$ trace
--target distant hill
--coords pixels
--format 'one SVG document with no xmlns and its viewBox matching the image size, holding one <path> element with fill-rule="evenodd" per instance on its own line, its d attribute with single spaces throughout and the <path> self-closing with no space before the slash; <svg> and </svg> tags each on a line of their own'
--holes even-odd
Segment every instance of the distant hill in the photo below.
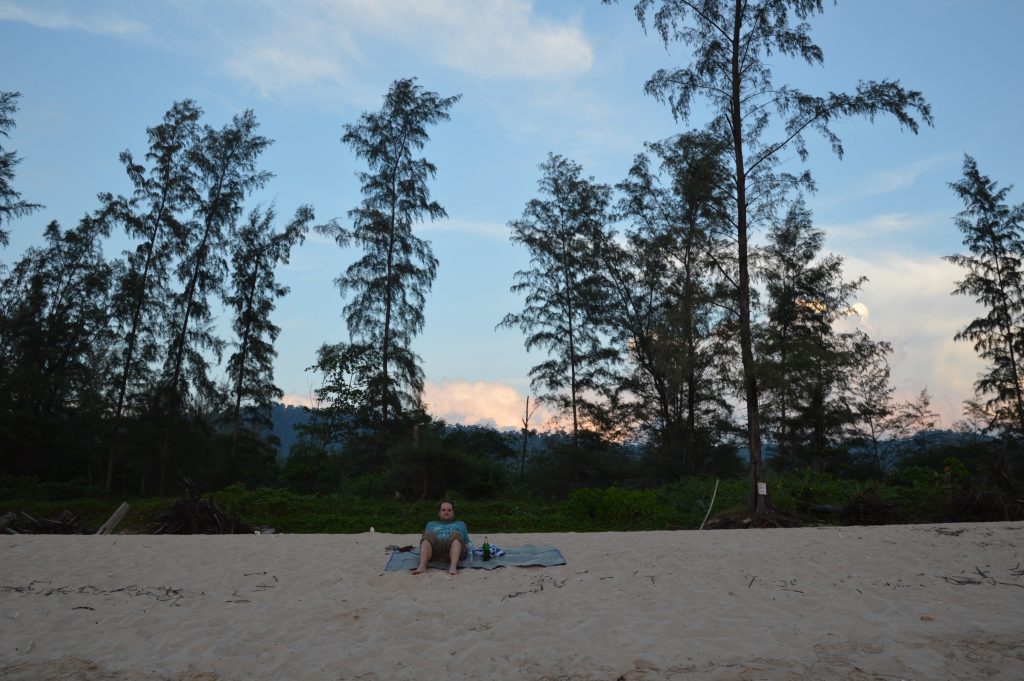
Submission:
<svg viewBox="0 0 1024 681">
<path fill-rule="evenodd" d="M 281 440 L 278 450 L 278 458 L 283 460 L 287 458 L 291 448 L 298 438 L 298 434 L 295 430 L 295 425 L 308 423 L 310 416 L 304 407 L 274 403 L 270 417 L 273 423 L 274 434 Z"/>
<path fill-rule="evenodd" d="M 272 408 L 271 415 L 274 433 L 281 441 L 276 455 L 282 461 L 287 459 L 292 446 L 298 439 L 298 433 L 295 429 L 296 425 L 309 423 L 311 417 L 304 407 L 275 403 Z M 528 448 L 530 455 L 545 451 L 552 440 L 563 436 L 534 433 L 529 439 Z M 521 436 L 518 430 L 512 428 L 496 429 L 489 426 L 463 426 L 470 429 L 477 427 L 496 430 L 501 433 L 514 451 L 519 451 L 521 447 Z M 459 427 L 450 424 L 449 429 Z"/>
</svg>

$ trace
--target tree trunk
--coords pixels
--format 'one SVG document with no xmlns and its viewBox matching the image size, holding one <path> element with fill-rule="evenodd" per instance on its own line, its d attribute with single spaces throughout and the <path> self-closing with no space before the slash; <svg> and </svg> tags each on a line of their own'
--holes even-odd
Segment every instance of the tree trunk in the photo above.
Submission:
<svg viewBox="0 0 1024 681">
<path fill-rule="evenodd" d="M 749 278 L 746 182 L 743 147 L 743 127 L 740 62 L 741 30 L 744 0 L 736 0 L 732 46 L 732 72 L 731 113 L 732 139 L 735 161 L 739 282 L 738 298 L 741 354 L 744 379 L 744 390 L 748 423 L 748 443 L 751 468 L 751 477 L 747 508 L 759 515 L 769 513 L 770 506 L 765 483 L 761 452 L 760 418 L 758 400 L 758 388 L 753 355 L 750 310 L 750 283 Z"/>
</svg>

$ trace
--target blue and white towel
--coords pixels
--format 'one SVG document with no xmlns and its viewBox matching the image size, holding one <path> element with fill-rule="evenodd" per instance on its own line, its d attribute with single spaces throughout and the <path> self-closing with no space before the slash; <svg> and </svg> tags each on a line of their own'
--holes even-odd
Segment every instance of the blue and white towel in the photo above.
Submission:
<svg viewBox="0 0 1024 681">
<path fill-rule="evenodd" d="M 505 550 L 497 546 L 492 544 L 490 547 L 490 555 L 492 558 L 499 557 L 505 554 Z M 471 550 L 475 557 L 479 557 L 482 561 L 483 555 L 483 548 L 478 547 Z"/>
<path fill-rule="evenodd" d="M 566 565 L 566 560 L 554 546 L 523 545 L 518 547 L 492 548 L 501 552 L 485 562 L 475 549 L 472 560 L 465 559 L 459 562 L 459 567 L 489 570 L 505 567 L 518 567 L 537 566 L 544 567 Z M 391 550 L 385 570 L 388 571 L 410 570 L 418 566 L 419 552 L 415 549 L 405 552 Z M 440 562 L 430 562 L 429 567 L 440 569 L 447 569 L 449 564 Z"/>
</svg>

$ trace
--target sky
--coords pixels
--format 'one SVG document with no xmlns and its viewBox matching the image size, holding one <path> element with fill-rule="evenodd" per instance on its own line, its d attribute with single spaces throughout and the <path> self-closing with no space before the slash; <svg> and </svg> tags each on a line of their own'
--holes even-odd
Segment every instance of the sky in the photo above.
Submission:
<svg viewBox="0 0 1024 681">
<path fill-rule="evenodd" d="M 545 359 L 539 351 L 526 353 L 519 331 L 495 328 L 505 314 L 521 310 L 522 299 L 509 291 L 514 273 L 528 266 L 528 253 L 510 242 L 508 225 L 537 194 L 538 166 L 551 152 L 572 159 L 598 182 L 619 183 L 644 144 L 704 125 L 708 112 L 696 105 L 689 121 L 675 121 L 667 107 L 644 94 L 643 85 L 655 70 L 689 63 L 684 45 L 665 46 L 638 23 L 628 0 L 612 5 L 586 0 L 0 0 L 0 90 L 21 92 L 15 128 L 2 144 L 22 157 L 13 186 L 24 199 L 46 207 L 12 224 L 11 243 L 0 255 L 8 265 L 41 240 L 43 227 L 53 219 L 68 228 L 98 206 L 96 194 L 131 192 L 117 154 L 128 148 L 138 159 L 146 153 L 146 127 L 156 125 L 173 102 L 192 97 L 205 111 L 204 121 L 218 128 L 244 109 L 252 109 L 274 145 L 262 156 L 262 168 L 276 175 L 247 205 L 275 205 L 282 225 L 303 203 L 313 206 L 318 221 L 341 220 L 361 201 L 356 173 L 365 168 L 340 141 L 344 125 L 377 108 L 393 80 L 409 77 L 442 96 L 461 94 L 449 121 L 433 128 L 423 154 L 438 167 L 430 189 L 449 217 L 416 227 L 441 264 L 425 309 L 426 329 L 413 341 L 426 375 L 425 400 L 432 415 L 457 423 L 518 427 L 529 390 L 529 369 Z M 1006 186 L 1020 179 L 1024 101 L 1024 3 L 1011 0 L 843 0 L 812 20 L 812 36 L 824 51 L 825 65 L 813 67 L 781 57 L 771 58 L 774 80 L 818 94 L 853 90 L 859 80 L 895 79 L 925 95 L 936 122 L 913 135 L 890 120 L 851 119 L 835 126 L 846 147 L 843 160 L 815 141 L 807 162 L 818 187 L 806 200 L 826 238 L 825 251 L 844 257 L 846 278 L 869 277 L 856 301 L 860 316 L 848 321 L 893 344 L 892 379 L 901 400 L 928 389 L 941 427 L 953 426 L 983 366 L 970 345 L 952 337 L 983 309 L 971 300 L 949 295 L 962 273 L 941 257 L 964 251 L 953 217 L 962 207 L 947 184 L 960 178 L 964 153 L 974 156 L 982 172 Z M 291 294 L 279 301 L 272 320 L 281 327 L 274 378 L 292 405 L 308 402 L 318 377 L 306 371 L 321 343 L 348 340 L 334 279 L 358 256 L 313 232 L 277 274 Z M 120 234 L 108 245 L 110 257 L 130 245 Z M 530 425 L 542 426 L 551 415 L 540 410 Z M 1024 203 L 1024 191 L 1014 190 L 1009 201 Z"/>
</svg>

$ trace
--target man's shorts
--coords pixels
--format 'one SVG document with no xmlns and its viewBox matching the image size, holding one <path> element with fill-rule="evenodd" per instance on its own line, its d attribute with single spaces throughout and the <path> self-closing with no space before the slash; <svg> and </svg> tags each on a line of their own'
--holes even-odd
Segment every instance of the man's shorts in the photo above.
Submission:
<svg viewBox="0 0 1024 681">
<path fill-rule="evenodd" d="M 436 536 L 435 532 L 429 531 L 424 532 L 421 539 L 426 540 L 430 543 L 432 550 L 431 557 L 431 561 L 450 562 L 450 555 L 451 543 L 453 539 L 459 539 L 461 543 L 461 554 L 460 558 L 465 558 L 467 554 L 467 547 L 465 539 L 462 536 L 460 531 L 455 530 L 446 538 L 442 539 Z"/>
</svg>

